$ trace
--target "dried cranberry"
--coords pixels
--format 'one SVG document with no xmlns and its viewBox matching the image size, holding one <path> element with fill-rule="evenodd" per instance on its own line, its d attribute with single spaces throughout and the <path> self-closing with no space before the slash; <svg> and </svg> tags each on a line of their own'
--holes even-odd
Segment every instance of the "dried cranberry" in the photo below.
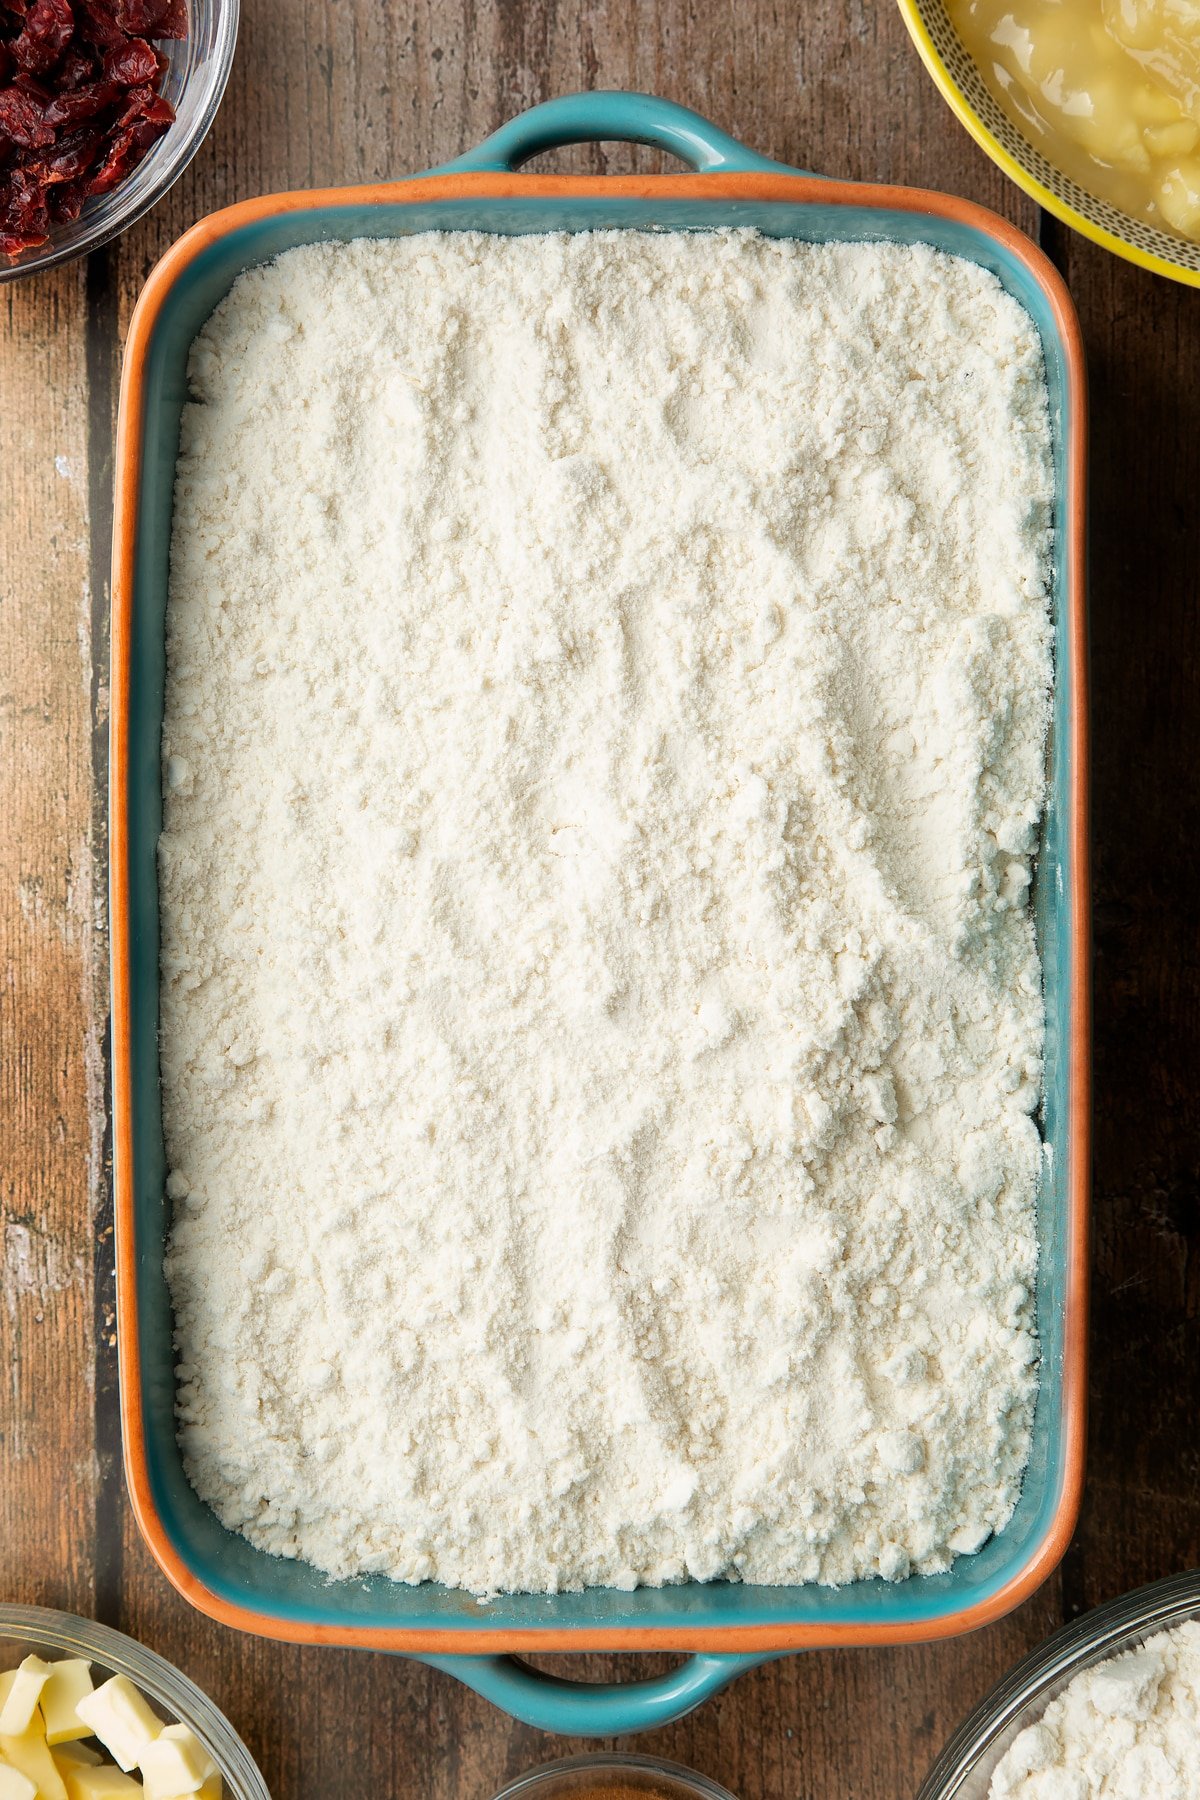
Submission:
<svg viewBox="0 0 1200 1800">
<path fill-rule="evenodd" d="M 187 19 L 186 0 L 116 0 L 115 14 L 117 22 L 128 35 L 155 38 L 181 38 L 187 36 Z"/>
<path fill-rule="evenodd" d="M 108 49 L 124 41 L 126 34 L 114 16 L 111 0 L 76 0 L 80 36 L 100 50 Z"/>
<path fill-rule="evenodd" d="M 165 127 L 174 120 L 174 108 L 149 85 L 131 88 L 126 96 L 126 103 L 117 120 L 117 128 L 121 129 L 135 122 L 145 121 Z"/>
<path fill-rule="evenodd" d="M 11 223 L 23 212 L 34 210 L 40 199 L 40 186 L 28 168 L 14 167 L 5 171 L 0 186 L 0 215 L 6 223 Z"/>
<path fill-rule="evenodd" d="M 75 34 L 75 22 L 70 0 L 34 0 L 25 17 L 22 31 L 10 46 L 13 59 L 20 70 L 39 75 L 47 74 L 57 64 Z"/>
<path fill-rule="evenodd" d="M 122 99 L 122 90 L 114 81 L 105 78 L 74 91 L 58 95 L 46 108 L 46 121 L 57 127 L 74 125 L 93 118 L 103 111 L 116 105 Z"/>
<path fill-rule="evenodd" d="M 134 37 L 108 51 L 104 59 L 105 74 L 109 80 L 127 89 L 156 81 L 163 67 L 158 54 L 144 39 Z"/>
<path fill-rule="evenodd" d="M 188 34 L 188 18 L 186 0 L 169 0 L 168 7 L 156 30 L 152 35 L 160 39 L 183 40 Z"/>
<path fill-rule="evenodd" d="M 106 148 L 103 159 L 99 166 L 82 184 L 84 193 L 89 196 L 98 196 L 110 191 L 128 176 L 139 159 L 139 152 L 129 129 L 116 135 Z"/>
<path fill-rule="evenodd" d="M 16 168 L 7 171 L 4 186 L 0 191 L 0 232 L 21 237 L 23 247 L 43 242 L 48 234 L 49 219 L 44 187 L 26 169 Z"/>
<path fill-rule="evenodd" d="M 129 176 L 176 115 L 159 90 L 167 59 L 151 40 L 186 37 L 188 28 L 187 0 L 0 0 L 0 255 L 15 253 L 44 241 L 51 226 L 77 219 L 88 195 L 107 193 Z"/>
<path fill-rule="evenodd" d="M 0 143 L 6 138 L 14 145 L 27 149 L 40 150 L 54 142 L 54 128 L 46 122 L 44 106 L 35 98 L 14 85 L 0 91 Z"/>
<path fill-rule="evenodd" d="M 51 221 L 56 224 L 70 223 L 79 217 L 83 207 L 85 197 L 81 185 L 77 182 L 65 182 L 50 189 L 48 200 L 48 210 Z"/>
<path fill-rule="evenodd" d="M 89 170 L 95 161 L 102 136 L 97 129 L 84 128 L 63 134 L 43 159 L 45 184 L 50 185 L 61 182 L 75 182 Z"/>
<path fill-rule="evenodd" d="M 115 13 L 117 21 L 125 32 L 132 35 L 159 36 L 159 28 L 168 10 L 169 0 L 116 0 Z"/>
<path fill-rule="evenodd" d="M 74 91 L 92 82 L 98 72 L 95 59 L 76 42 L 69 47 L 56 73 L 55 84 L 60 92 Z"/>
<path fill-rule="evenodd" d="M 84 194 L 96 195 L 108 192 L 131 173 L 150 147 L 168 128 L 175 118 L 173 106 L 150 88 L 140 87 L 130 91 L 125 108 L 118 119 L 115 132 L 105 149 L 101 163 L 83 183 Z"/>
<path fill-rule="evenodd" d="M 135 134 L 135 141 L 147 150 L 165 132 L 175 119 L 174 108 L 159 95 L 154 100 L 138 120 L 129 127 Z"/>
</svg>

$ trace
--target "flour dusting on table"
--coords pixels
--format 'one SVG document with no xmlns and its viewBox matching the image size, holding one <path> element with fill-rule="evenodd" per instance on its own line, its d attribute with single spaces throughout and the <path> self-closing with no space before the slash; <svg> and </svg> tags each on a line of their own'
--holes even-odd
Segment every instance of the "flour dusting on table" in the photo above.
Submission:
<svg viewBox="0 0 1200 1800">
<path fill-rule="evenodd" d="M 785 1584 L 942 1570 L 1010 1518 L 1028 1454 L 1037 1365 L 1033 1315 L 1043 1004 L 1028 892 L 1041 806 L 1049 689 L 1049 425 L 1039 337 L 989 274 L 923 247 L 810 245 L 738 233 L 524 237 L 453 234 L 300 249 L 240 279 L 195 343 L 178 472 L 169 613 L 161 873 L 163 1079 L 182 1444 L 196 1490 L 253 1543 L 340 1575 L 373 1571 L 489 1592 L 733 1578 Z"/>
</svg>

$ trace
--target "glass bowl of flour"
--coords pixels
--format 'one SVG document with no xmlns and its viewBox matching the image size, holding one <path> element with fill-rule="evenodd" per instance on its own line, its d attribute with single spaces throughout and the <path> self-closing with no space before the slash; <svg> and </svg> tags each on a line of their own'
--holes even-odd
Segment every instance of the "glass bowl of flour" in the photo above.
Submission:
<svg viewBox="0 0 1200 1800">
<path fill-rule="evenodd" d="M 919 1792 L 918 1800 L 1089 1800 L 1102 1796 L 1170 1796 L 1170 1800 L 1200 1800 L 1200 1569 L 1158 1582 L 1103 1605 L 1062 1629 L 1003 1678 L 950 1740 Z"/>
</svg>

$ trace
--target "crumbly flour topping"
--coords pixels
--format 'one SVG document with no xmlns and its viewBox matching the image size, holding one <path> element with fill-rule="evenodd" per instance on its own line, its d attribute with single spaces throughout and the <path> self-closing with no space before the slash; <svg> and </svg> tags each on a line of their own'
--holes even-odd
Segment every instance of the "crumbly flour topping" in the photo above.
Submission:
<svg viewBox="0 0 1200 1800">
<path fill-rule="evenodd" d="M 808 245 L 734 233 L 503 238 L 465 233 L 303 248 L 241 278 L 195 342 L 178 469 L 168 624 L 161 1021 L 181 1438 L 191 1481 L 224 1521 L 259 1545 L 342 1576 L 368 1571 L 489 1592 L 733 1578 L 783 1584 L 943 1570 L 1010 1518 L 1027 1458 L 1037 1359 L 1032 1306 L 1043 1008 L 1028 889 L 1043 791 L 1050 674 L 1048 414 L 1039 341 L 1029 318 L 985 271 L 923 247 Z"/>
<path fill-rule="evenodd" d="M 1193 1620 L 1152 1636 L 1138 1649 L 1125 1652 L 1077 1675 L 1035 1724 L 1020 1732 L 995 1770 L 988 1800 L 1200 1800 L 1200 1621 Z"/>
</svg>

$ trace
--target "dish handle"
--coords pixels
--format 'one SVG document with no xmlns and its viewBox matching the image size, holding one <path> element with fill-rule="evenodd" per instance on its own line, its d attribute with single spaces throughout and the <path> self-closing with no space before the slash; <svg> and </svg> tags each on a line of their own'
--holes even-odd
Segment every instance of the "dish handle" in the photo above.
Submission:
<svg viewBox="0 0 1200 1800">
<path fill-rule="evenodd" d="M 781 1654 L 768 1652 L 759 1654 L 697 1654 L 666 1674 L 627 1684 L 616 1683 L 594 1684 L 580 1683 L 535 1669 L 517 1657 L 477 1655 L 422 1656 L 417 1659 L 459 1680 L 513 1718 L 542 1731 L 563 1735 L 602 1737 L 623 1735 L 663 1726 L 683 1717 L 746 1671 Z"/>
<path fill-rule="evenodd" d="M 804 173 L 749 149 L 692 109 L 654 96 L 618 90 L 599 90 L 558 97 L 517 115 L 472 150 L 431 172 L 439 175 L 474 172 L 512 172 L 540 153 L 578 143 L 611 141 L 640 143 L 673 154 L 698 173 Z"/>
</svg>

